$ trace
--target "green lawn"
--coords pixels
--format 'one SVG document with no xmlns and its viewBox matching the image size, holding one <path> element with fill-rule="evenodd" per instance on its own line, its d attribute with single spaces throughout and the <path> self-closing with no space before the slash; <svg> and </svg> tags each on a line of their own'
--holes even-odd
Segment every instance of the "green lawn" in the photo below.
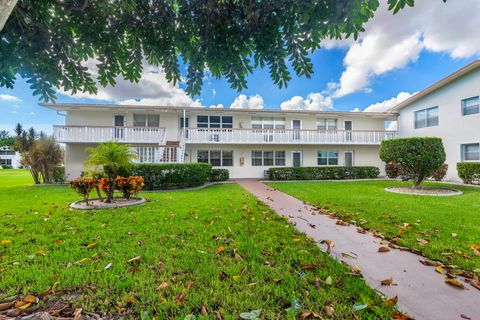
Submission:
<svg viewBox="0 0 480 320">
<path fill-rule="evenodd" d="M 480 256 L 470 246 L 475 245 L 480 245 L 480 189 L 451 185 L 451 188 L 462 190 L 464 194 L 459 196 L 445 197 L 434 197 L 396 194 L 385 192 L 384 187 L 409 184 L 395 181 L 360 181 L 358 182 L 305 182 L 269 183 L 272 187 L 285 192 L 316 206 L 326 209 L 339 215 L 342 219 L 354 222 L 358 225 L 378 231 L 388 238 L 393 239 L 400 245 L 415 248 L 431 259 L 439 260 L 449 265 L 455 265 L 470 271 L 480 268 Z M 427 185 L 440 185 L 429 183 Z M 422 240 L 428 241 L 426 245 Z"/>
<path fill-rule="evenodd" d="M 323 306 L 332 305 L 336 319 L 389 319 L 394 309 L 384 307 L 381 300 L 361 279 L 349 274 L 350 270 L 332 259 L 309 240 L 237 185 L 221 185 L 198 191 L 159 193 L 143 193 L 150 202 L 141 206 L 114 210 L 72 211 L 67 205 L 79 197 L 67 187 L 49 186 L 32 187 L 27 171 L 0 170 L 0 241 L 5 240 L 0 246 L 0 302 L 13 294 L 39 294 L 59 281 L 56 291 L 70 299 L 85 310 L 106 313 L 128 312 L 131 318 L 181 319 L 192 313 L 199 319 L 214 318 L 214 311 L 218 311 L 226 319 L 238 319 L 241 312 L 261 309 L 261 319 L 298 318 L 296 311 L 286 311 L 293 299 L 301 304 L 297 313 L 311 311 L 327 317 Z M 369 308 L 353 312 L 353 305 L 368 303 Z M 209 315 L 202 316 L 201 310 L 203 303 Z M 140 261 L 128 263 L 134 257 L 140 257 Z"/>
</svg>

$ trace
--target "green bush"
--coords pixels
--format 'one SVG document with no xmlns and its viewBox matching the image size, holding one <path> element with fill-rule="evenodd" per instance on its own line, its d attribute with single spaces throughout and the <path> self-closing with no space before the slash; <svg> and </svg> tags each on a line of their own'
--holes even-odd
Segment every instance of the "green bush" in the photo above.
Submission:
<svg viewBox="0 0 480 320">
<path fill-rule="evenodd" d="M 444 163 L 439 167 L 438 168 L 433 170 L 431 177 L 432 178 L 436 181 L 440 181 L 443 180 L 447 173 L 448 169 L 448 164 Z"/>
<path fill-rule="evenodd" d="M 417 137 L 413 138 L 401 138 L 386 140 L 382 141 L 380 148 L 380 156 L 381 160 L 387 163 L 393 161 L 401 165 L 403 173 L 412 179 L 415 188 L 420 186 L 424 179 L 431 176 L 433 171 L 441 166 L 445 162 L 446 156 L 441 138 L 431 137 Z"/>
<path fill-rule="evenodd" d="M 211 164 L 203 163 L 183 163 L 179 164 L 134 164 L 131 169 L 131 175 L 138 176 L 142 176 L 144 179 L 144 190 L 157 190 L 174 189 L 200 186 L 206 183 L 210 178 L 212 170 Z"/>
<path fill-rule="evenodd" d="M 65 176 L 65 167 L 63 166 L 55 166 L 52 171 L 52 181 L 57 183 L 64 182 L 66 181 Z"/>
<path fill-rule="evenodd" d="M 457 163 L 457 168 L 458 176 L 462 179 L 464 183 L 469 184 L 480 184 L 480 162 L 460 162 L 462 163 Z"/>
<path fill-rule="evenodd" d="M 268 176 L 270 180 L 331 180 L 354 179 L 375 178 L 381 173 L 378 167 L 339 167 L 293 167 L 271 168 L 268 171 Z"/>
<path fill-rule="evenodd" d="M 227 169 L 212 169 L 210 179 L 208 179 L 212 182 L 225 181 L 229 180 L 229 170 Z"/>
<path fill-rule="evenodd" d="M 2 169 L 13 169 L 13 166 L 11 165 L 10 165 L 5 164 L 1 165 Z"/>
</svg>

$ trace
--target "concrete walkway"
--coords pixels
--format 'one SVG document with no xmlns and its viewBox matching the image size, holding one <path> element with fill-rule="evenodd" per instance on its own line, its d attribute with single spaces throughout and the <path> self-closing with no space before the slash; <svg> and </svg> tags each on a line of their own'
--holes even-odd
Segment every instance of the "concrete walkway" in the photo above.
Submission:
<svg viewBox="0 0 480 320">
<path fill-rule="evenodd" d="M 298 230 L 317 240 L 332 240 L 334 245 L 331 249 L 332 256 L 354 267 L 359 267 L 364 278 L 368 285 L 389 297 L 399 296 L 398 305 L 400 309 L 418 320 L 423 319 L 433 320 L 480 319 L 480 291 L 460 280 L 465 286 L 464 290 L 445 284 L 445 276 L 436 272 L 433 267 L 425 266 L 418 261 L 423 257 L 412 253 L 395 249 L 384 253 L 378 252 L 382 240 L 368 233 L 364 234 L 358 232 L 355 226 L 342 226 L 336 225 L 336 220 L 319 213 L 316 209 L 289 195 L 275 190 L 256 180 L 238 180 L 237 183 L 246 189 L 279 214 L 288 217 L 290 221 L 295 222 Z M 393 277 L 394 286 L 382 286 L 380 281 Z"/>
</svg>

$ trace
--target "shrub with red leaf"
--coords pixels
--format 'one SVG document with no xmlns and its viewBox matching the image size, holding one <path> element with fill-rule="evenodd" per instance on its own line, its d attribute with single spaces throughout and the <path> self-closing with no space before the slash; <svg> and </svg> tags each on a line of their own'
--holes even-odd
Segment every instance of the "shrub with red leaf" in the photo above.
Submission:
<svg viewBox="0 0 480 320">
<path fill-rule="evenodd" d="M 139 176 L 135 176 L 123 177 L 118 176 L 116 179 L 116 188 L 120 191 L 122 192 L 124 198 L 129 199 L 133 196 L 139 193 L 142 189 L 144 185 L 144 181 L 143 177 Z"/>
<path fill-rule="evenodd" d="M 76 192 L 83 197 L 87 205 L 88 205 L 88 200 L 90 192 L 95 188 L 98 182 L 97 180 L 92 178 L 86 177 L 80 177 L 75 179 L 70 182 L 70 187 Z"/>
<path fill-rule="evenodd" d="M 403 174 L 403 170 L 402 165 L 399 164 L 394 161 L 390 161 L 385 165 L 385 169 L 387 177 L 394 179 L 402 175 Z"/>
<path fill-rule="evenodd" d="M 444 163 L 439 167 L 437 169 L 433 170 L 431 178 L 432 177 L 435 181 L 439 181 L 443 180 L 447 173 L 448 169 L 448 164 Z"/>
</svg>

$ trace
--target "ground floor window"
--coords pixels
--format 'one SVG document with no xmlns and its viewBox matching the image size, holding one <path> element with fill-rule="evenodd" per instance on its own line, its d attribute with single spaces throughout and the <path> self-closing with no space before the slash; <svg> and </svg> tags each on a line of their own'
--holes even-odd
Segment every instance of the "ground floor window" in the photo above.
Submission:
<svg viewBox="0 0 480 320">
<path fill-rule="evenodd" d="M 462 160 L 465 161 L 476 161 L 480 160 L 480 143 L 474 143 L 472 144 L 463 144 L 461 148 L 462 150 Z"/>
<path fill-rule="evenodd" d="M 285 166 L 285 151 L 275 150 L 252 150 L 252 166 Z"/>
<path fill-rule="evenodd" d="M 335 166 L 333 165 L 338 165 L 338 151 L 329 151 L 320 150 L 317 154 L 317 164 L 320 165 L 325 166 L 330 165 Z"/>
<path fill-rule="evenodd" d="M 208 163 L 212 164 L 212 166 L 233 166 L 233 150 L 198 150 L 197 155 L 197 162 Z"/>
<path fill-rule="evenodd" d="M 12 160 L 10 159 L 0 159 L 0 165 L 12 165 Z"/>
</svg>

